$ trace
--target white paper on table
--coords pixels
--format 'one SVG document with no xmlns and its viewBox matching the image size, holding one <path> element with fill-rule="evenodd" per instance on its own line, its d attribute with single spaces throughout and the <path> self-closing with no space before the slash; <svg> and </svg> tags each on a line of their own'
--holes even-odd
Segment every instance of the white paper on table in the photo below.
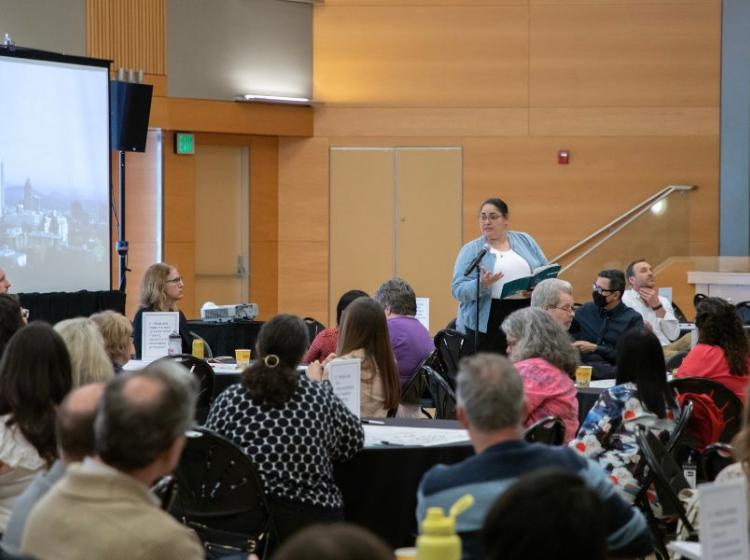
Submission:
<svg viewBox="0 0 750 560">
<path fill-rule="evenodd" d="M 712 560 L 720 560 L 745 559 L 750 558 L 750 544 L 748 540 L 748 512 L 747 508 L 746 479 L 742 477 L 728 482 L 702 484 L 698 486 L 699 506 L 699 522 L 703 557 Z"/>
<path fill-rule="evenodd" d="M 589 385 L 590 388 L 607 389 L 613 387 L 615 384 L 615 379 L 605 379 L 603 380 L 599 380 L 591 381 Z"/>
<path fill-rule="evenodd" d="M 416 297 L 416 304 L 417 310 L 415 316 L 425 328 L 429 331 L 429 315 L 430 299 L 426 297 Z"/>
<path fill-rule="evenodd" d="M 363 428 L 365 433 L 365 447 L 384 446 L 392 445 L 397 446 L 436 446 L 469 441 L 468 431 L 461 429 L 452 429 L 407 427 L 365 424 Z"/>
<path fill-rule="evenodd" d="M 123 371 L 135 371 L 140 370 L 149 365 L 150 361 L 140 360 L 130 360 L 122 366 Z"/>
<path fill-rule="evenodd" d="M 333 360 L 326 366 L 327 376 L 334 393 L 340 398 L 350 411 L 358 417 L 360 416 L 361 384 L 361 360 L 357 358 L 351 359 L 337 359 Z"/>
<path fill-rule="evenodd" d="M 681 541 L 673 541 L 667 544 L 667 548 L 671 551 L 691 560 L 702 560 L 702 548 L 701 543 L 697 542 Z"/>
<path fill-rule="evenodd" d="M 143 361 L 153 361 L 164 356 L 168 355 L 168 343 L 170 334 L 174 332 L 179 332 L 179 312 L 144 312 L 142 315 L 142 330 L 141 353 Z"/>
</svg>

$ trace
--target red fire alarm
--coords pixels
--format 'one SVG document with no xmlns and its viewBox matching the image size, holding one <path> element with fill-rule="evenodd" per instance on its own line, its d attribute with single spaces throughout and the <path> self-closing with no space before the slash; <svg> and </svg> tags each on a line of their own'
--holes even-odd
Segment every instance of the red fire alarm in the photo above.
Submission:
<svg viewBox="0 0 750 560">
<path fill-rule="evenodd" d="M 567 150 L 559 150 L 558 155 L 558 164 L 569 164 L 570 158 L 570 152 Z"/>
</svg>

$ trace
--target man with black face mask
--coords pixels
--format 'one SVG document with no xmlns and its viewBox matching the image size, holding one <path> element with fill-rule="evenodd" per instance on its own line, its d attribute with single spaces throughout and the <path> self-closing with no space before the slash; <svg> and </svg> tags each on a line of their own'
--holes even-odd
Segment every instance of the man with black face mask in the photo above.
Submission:
<svg viewBox="0 0 750 560">
<path fill-rule="evenodd" d="M 636 327 L 644 327 L 641 315 L 621 302 L 625 287 L 625 276 L 620 270 L 605 270 L 600 272 L 593 287 L 592 302 L 582 305 L 576 312 L 570 331 L 575 340 L 574 345 L 579 349 L 583 363 L 594 366 L 593 377 L 598 379 L 615 377 L 615 350 L 619 337 L 630 329 Z"/>
</svg>

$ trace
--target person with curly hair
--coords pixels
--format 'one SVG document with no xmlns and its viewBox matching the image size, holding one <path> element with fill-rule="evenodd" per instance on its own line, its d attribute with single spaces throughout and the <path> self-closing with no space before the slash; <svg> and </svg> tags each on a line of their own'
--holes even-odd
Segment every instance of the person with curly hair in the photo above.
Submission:
<svg viewBox="0 0 750 560">
<path fill-rule="evenodd" d="M 708 297 L 699 304 L 696 311 L 696 326 L 698 330 L 698 342 L 687 355 L 675 374 L 676 378 L 693 377 L 702 377 L 720 383 L 736 394 L 744 403 L 746 398 L 745 389 L 750 379 L 750 346 L 741 321 L 733 305 L 719 297 Z"/>
</svg>

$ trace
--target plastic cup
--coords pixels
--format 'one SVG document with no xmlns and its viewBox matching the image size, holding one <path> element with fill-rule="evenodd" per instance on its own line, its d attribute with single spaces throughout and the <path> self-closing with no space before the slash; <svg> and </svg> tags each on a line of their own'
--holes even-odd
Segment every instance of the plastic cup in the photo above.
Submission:
<svg viewBox="0 0 750 560">
<path fill-rule="evenodd" d="M 592 366 L 579 366 L 576 370 L 576 387 L 581 388 L 587 388 L 589 387 L 592 375 Z"/>
<path fill-rule="evenodd" d="M 238 367 L 243 368 L 249 366 L 251 355 L 251 349 L 236 349 L 235 352 L 236 363 Z"/>
<path fill-rule="evenodd" d="M 396 560 L 412 560 L 416 559 L 416 547 L 408 547 L 406 548 L 399 548 L 395 550 L 395 556 Z"/>
</svg>

